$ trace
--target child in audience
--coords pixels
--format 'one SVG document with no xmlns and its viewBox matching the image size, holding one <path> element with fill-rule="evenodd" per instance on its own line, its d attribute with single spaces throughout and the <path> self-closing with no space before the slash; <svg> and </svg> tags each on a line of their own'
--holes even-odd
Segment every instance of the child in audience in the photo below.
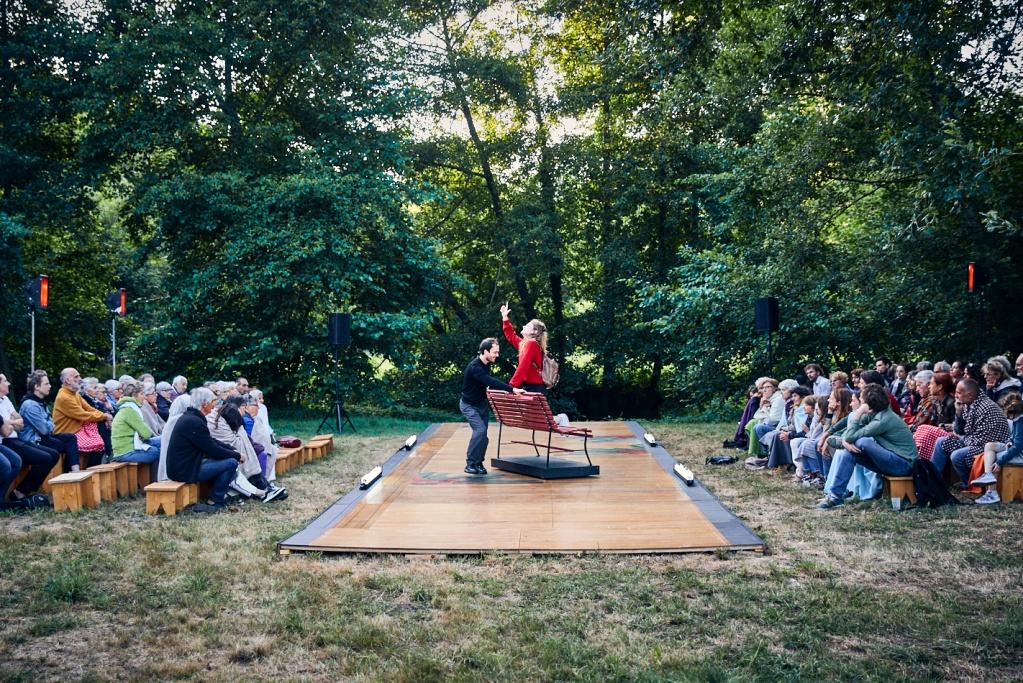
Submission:
<svg viewBox="0 0 1023 683">
<path fill-rule="evenodd" d="M 986 443 L 984 453 L 984 474 L 970 482 L 975 485 L 987 485 L 986 492 L 976 500 L 976 504 L 997 504 L 1001 501 L 997 488 L 997 475 L 1005 465 L 1023 465 L 1023 402 L 1018 394 L 1011 394 L 1004 402 L 1003 408 L 1010 423 L 1011 436 L 1009 441 L 1005 443 L 996 442 Z"/>
</svg>

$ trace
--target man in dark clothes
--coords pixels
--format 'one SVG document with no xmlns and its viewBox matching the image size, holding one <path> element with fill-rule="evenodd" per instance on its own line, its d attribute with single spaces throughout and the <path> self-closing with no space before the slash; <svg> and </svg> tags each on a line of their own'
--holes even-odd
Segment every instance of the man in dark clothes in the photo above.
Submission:
<svg viewBox="0 0 1023 683">
<path fill-rule="evenodd" d="M 488 473 L 482 464 L 489 441 L 487 434 L 487 426 L 489 410 L 485 393 L 487 387 L 520 394 L 527 393 L 522 389 L 518 389 L 490 375 L 489 367 L 499 356 L 499 344 L 495 338 L 485 338 L 480 344 L 477 357 L 469 363 L 464 373 L 463 386 L 460 398 L 460 410 L 469 422 L 472 432 L 467 451 L 465 473 L 484 475 Z"/>
<path fill-rule="evenodd" d="M 166 461 L 168 477 L 173 480 L 188 483 L 212 480 L 211 498 L 208 503 L 194 506 L 197 511 L 220 512 L 226 508 L 225 500 L 230 482 L 235 478 L 237 466 L 243 455 L 212 438 L 208 429 L 206 417 L 214 408 L 216 401 L 214 394 L 208 389 L 201 387 L 190 392 L 190 406 L 179 418 L 171 434 Z"/>
</svg>

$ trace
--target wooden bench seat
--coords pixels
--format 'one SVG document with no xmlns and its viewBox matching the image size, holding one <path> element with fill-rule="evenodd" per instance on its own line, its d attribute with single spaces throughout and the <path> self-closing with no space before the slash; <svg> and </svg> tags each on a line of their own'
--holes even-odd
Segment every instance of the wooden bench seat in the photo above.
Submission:
<svg viewBox="0 0 1023 683">
<path fill-rule="evenodd" d="M 882 475 L 883 481 L 883 496 L 889 498 L 893 509 L 897 511 L 903 509 L 904 501 L 908 500 L 910 504 L 916 504 L 916 499 L 915 490 L 912 476 L 895 477 L 893 476 Z"/>
<path fill-rule="evenodd" d="M 540 393 L 515 394 L 487 389 L 487 399 L 499 423 L 499 434 L 496 460 L 491 461 L 498 467 L 504 469 L 500 455 L 503 426 L 530 430 L 532 438 L 528 441 L 512 440 L 508 443 L 528 445 L 533 447 L 537 457 L 541 456 L 541 447 L 545 447 L 546 457 L 546 468 L 551 469 L 551 451 L 566 452 L 576 452 L 580 450 L 552 445 L 552 435 L 579 437 L 583 439 L 583 450 L 589 467 L 580 467 L 577 473 L 567 476 L 584 476 L 599 473 L 599 468 L 593 465 L 588 452 L 588 440 L 593 434 L 589 428 L 563 427 L 556 422 L 546 397 Z M 547 434 L 546 444 L 536 441 L 537 432 Z M 516 468 L 521 473 L 528 473 Z"/>
<path fill-rule="evenodd" d="M 54 511 L 75 510 L 98 507 L 101 500 L 100 478 L 91 471 L 86 470 L 59 475 L 50 480 Z"/>
<path fill-rule="evenodd" d="M 146 513 L 152 515 L 158 514 L 162 510 L 165 515 L 172 516 L 186 507 L 197 502 L 199 493 L 197 483 L 187 483 L 168 480 L 161 482 L 155 482 L 145 486 L 146 500 Z"/>
<path fill-rule="evenodd" d="M 300 455 L 301 447 L 296 448 L 279 448 L 276 456 L 275 465 L 276 474 L 280 475 L 286 472 L 300 464 Z"/>
<path fill-rule="evenodd" d="M 1023 465 L 1013 465 L 1009 464 L 1002 467 L 998 477 L 998 482 L 997 486 L 1002 503 L 1009 503 L 1019 499 L 1023 499 Z"/>
</svg>

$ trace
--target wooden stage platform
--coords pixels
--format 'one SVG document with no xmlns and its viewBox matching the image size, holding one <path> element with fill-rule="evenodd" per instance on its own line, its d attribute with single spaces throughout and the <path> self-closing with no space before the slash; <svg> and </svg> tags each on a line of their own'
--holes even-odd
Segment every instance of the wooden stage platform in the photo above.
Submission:
<svg viewBox="0 0 1023 683">
<path fill-rule="evenodd" d="M 643 428 L 635 422 L 598 422 L 585 424 L 595 431 L 588 448 L 594 463 L 600 466 L 600 476 L 562 480 L 543 480 L 491 469 L 487 476 L 473 476 L 462 473 L 470 431 L 466 423 L 435 424 L 422 433 L 412 451 L 399 450 L 382 466 L 384 475 L 365 491 L 356 489 L 339 499 L 305 528 L 278 544 L 280 554 L 308 551 L 333 553 L 473 554 L 488 551 L 523 553 L 672 553 L 732 549 L 763 550 L 766 544 L 698 483 L 688 488 L 672 471 L 675 459 L 662 448 L 649 446 L 642 440 Z M 529 437 L 529 431 L 504 429 L 502 455 L 534 455 L 532 447 L 507 443 Z M 498 428 L 491 422 L 487 467 L 497 448 Z M 581 449 L 581 439 L 555 437 L 555 445 Z"/>
</svg>

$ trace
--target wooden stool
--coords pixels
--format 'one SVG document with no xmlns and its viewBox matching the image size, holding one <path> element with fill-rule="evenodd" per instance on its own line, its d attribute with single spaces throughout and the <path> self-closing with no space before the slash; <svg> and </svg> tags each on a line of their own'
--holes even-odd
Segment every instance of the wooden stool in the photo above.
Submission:
<svg viewBox="0 0 1023 683">
<path fill-rule="evenodd" d="M 146 497 L 146 514 L 154 515 L 159 513 L 161 508 L 166 515 L 173 516 L 180 510 L 196 502 L 198 498 L 198 486 L 193 483 L 189 484 L 173 481 L 154 482 L 145 487 Z"/>
<path fill-rule="evenodd" d="M 1013 502 L 1017 499 L 1023 499 L 1023 465 L 1016 465 L 1010 464 L 1002 467 L 998 481 L 998 488 L 999 494 L 1003 503 Z"/>
<path fill-rule="evenodd" d="M 125 474 L 125 485 L 129 493 L 127 494 L 133 496 L 137 495 L 140 489 L 144 489 L 144 486 L 139 486 L 139 476 L 140 466 L 147 468 L 148 466 L 133 462 L 123 463 Z"/>
<path fill-rule="evenodd" d="M 89 468 L 89 471 L 95 471 L 100 472 L 107 471 L 111 473 L 113 477 L 113 485 L 116 497 L 123 497 L 134 494 L 130 484 L 130 472 L 131 468 L 129 463 L 117 462 L 112 462 Z"/>
<path fill-rule="evenodd" d="M 897 511 L 902 509 L 904 500 L 908 498 L 910 503 L 916 503 L 915 489 L 912 476 L 896 477 L 883 475 L 883 496 L 890 498 L 893 510 Z"/>
<path fill-rule="evenodd" d="M 296 453 L 301 449 L 291 448 L 279 448 L 275 462 L 275 470 L 278 475 L 285 473 L 297 464 Z"/>
<path fill-rule="evenodd" d="M 54 511 L 77 510 L 83 507 L 90 508 L 97 508 L 101 500 L 100 481 L 92 471 L 79 471 L 60 475 L 50 480 Z"/>
<path fill-rule="evenodd" d="M 115 500 L 119 495 L 116 485 L 115 478 L 115 472 L 106 465 L 102 464 L 87 469 L 86 471 L 91 472 L 98 481 L 99 485 L 101 500 L 107 502 Z"/>
</svg>

